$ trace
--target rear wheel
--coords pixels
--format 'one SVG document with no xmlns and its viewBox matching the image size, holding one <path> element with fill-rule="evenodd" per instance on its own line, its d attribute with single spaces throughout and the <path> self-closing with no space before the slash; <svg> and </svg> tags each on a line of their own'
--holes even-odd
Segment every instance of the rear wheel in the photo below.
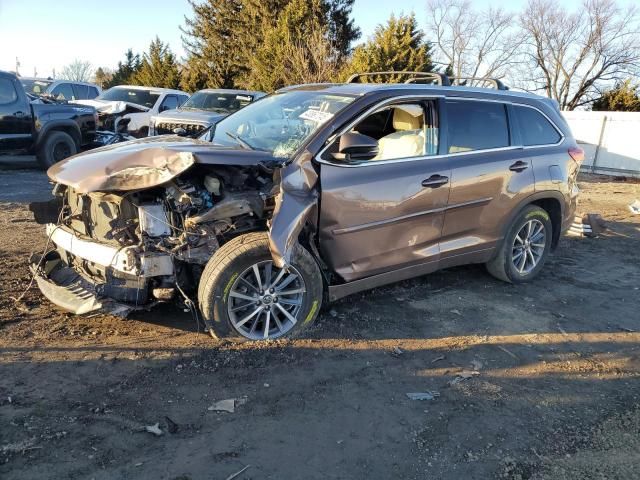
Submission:
<svg viewBox="0 0 640 480">
<path fill-rule="evenodd" d="M 323 286 L 320 271 L 313 257 L 301 246 L 296 247 L 291 265 L 286 269 L 279 269 L 272 263 L 267 233 L 252 233 L 238 237 L 224 245 L 210 260 L 201 277 L 198 295 L 201 313 L 212 326 L 214 336 L 236 338 L 246 340 L 265 340 L 297 335 L 314 321 L 321 307 Z"/>
<path fill-rule="evenodd" d="M 47 169 L 56 163 L 77 153 L 77 147 L 72 137 L 67 133 L 59 131 L 52 131 L 47 134 L 42 144 L 37 151 L 37 158 L 41 166 L 45 169 Z"/>
<path fill-rule="evenodd" d="M 486 264 L 488 272 L 500 280 L 512 283 L 523 283 L 531 280 L 538 275 L 545 262 L 551 247 L 552 237 L 552 224 L 548 213 L 543 209 L 535 205 L 528 205 L 514 220 L 505 237 L 501 248 L 494 259 Z"/>
</svg>

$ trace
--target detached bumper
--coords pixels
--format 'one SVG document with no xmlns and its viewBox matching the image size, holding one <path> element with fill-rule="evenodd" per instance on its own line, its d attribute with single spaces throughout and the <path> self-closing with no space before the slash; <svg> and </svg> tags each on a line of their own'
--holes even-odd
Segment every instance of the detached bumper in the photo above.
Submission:
<svg viewBox="0 0 640 480">
<path fill-rule="evenodd" d="M 100 299 L 97 291 L 99 286 L 89 281 L 80 275 L 72 268 L 64 264 L 56 250 L 47 253 L 41 263 L 39 256 L 35 255 L 31 260 L 31 269 L 41 293 L 53 303 L 63 309 L 76 314 L 84 314 L 95 311 L 99 311 L 125 317 L 137 307 L 132 306 L 109 299 Z"/>
<path fill-rule="evenodd" d="M 45 297 L 58 306 L 75 314 L 83 314 L 94 311 L 100 311 L 126 317 L 133 310 L 149 308 L 149 287 L 151 278 L 173 276 L 174 272 L 173 262 L 169 255 L 160 253 L 142 252 L 136 247 L 119 247 L 80 237 L 66 227 L 47 223 L 46 232 L 54 246 L 42 260 L 37 256 L 32 257 L 31 268 L 39 288 Z M 91 265 L 91 274 L 83 267 Z"/>
</svg>

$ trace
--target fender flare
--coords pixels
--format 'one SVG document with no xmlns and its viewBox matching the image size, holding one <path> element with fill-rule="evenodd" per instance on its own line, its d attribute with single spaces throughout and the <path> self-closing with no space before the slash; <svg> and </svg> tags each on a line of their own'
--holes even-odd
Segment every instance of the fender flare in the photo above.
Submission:
<svg viewBox="0 0 640 480">
<path fill-rule="evenodd" d="M 35 146 L 36 150 L 40 148 L 44 142 L 47 135 L 52 131 L 62 131 L 66 133 L 71 129 L 71 135 L 77 147 L 80 147 L 81 138 L 82 138 L 80 129 L 76 122 L 72 120 L 55 120 L 53 121 L 47 121 L 39 131 L 37 140 Z"/>
</svg>

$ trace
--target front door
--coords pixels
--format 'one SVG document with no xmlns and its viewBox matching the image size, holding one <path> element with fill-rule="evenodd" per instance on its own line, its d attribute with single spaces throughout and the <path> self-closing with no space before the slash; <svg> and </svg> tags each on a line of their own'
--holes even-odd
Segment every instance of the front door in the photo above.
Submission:
<svg viewBox="0 0 640 480">
<path fill-rule="evenodd" d="M 32 140 L 31 125 L 31 113 L 29 104 L 23 93 L 21 96 L 17 88 L 23 88 L 9 76 L 0 76 L 0 151 L 6 152 L 23 150 L 29 148 Z"/>
<path fill-rule="evenodd" d="M 319 244 L 323 258 L 343 280 L 350 281 L 405 267 L 432 263 L 435 270 L 439 256 L 439 244 L 449 192 L 450 170 L 447 159 L 438 156 L 438 123 L 436 101 L 425 100 L 386 105 L 357 122 L 349 131 L 373 137 L 378 143 L 379 153 L 372 159 L 363 161 L 335 160 L 340 137 L 322 155 L 320 173 L 321 193 L 319 223 Z"/>
</svg>

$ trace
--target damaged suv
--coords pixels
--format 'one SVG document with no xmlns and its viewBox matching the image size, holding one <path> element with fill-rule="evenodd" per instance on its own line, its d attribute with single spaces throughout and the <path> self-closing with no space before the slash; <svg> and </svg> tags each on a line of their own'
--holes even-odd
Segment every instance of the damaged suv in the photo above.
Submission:
<svg viewBox="0 0 640 480">
<path fill-rule="evenodd" d="M 78 314 L 100 309 L 122 315 L 163 302 L 178 301 L 202 317 L 212 336 L 259 340 L 297 334 L 314 321 L 323 303 L 349 294 L 461 264 L 485 263 L 490 273 L 504 281 L 519 283 L 534 279 L 572 220 L 577 196 L 576 176 L 583 156 L 553 101 L 530 94 L 497 89 L 453 87 L 444 74 L 410 74 L 406 84 L 359 83 L 363 77 L 353 77 L 352 83 L 305 85 L 285 88 L 227 117 L 196 139 L 174 136 L 152 137 L 94 150 L 54 165 L 47 173 L 55 185 L 56 205 L 32 205 L 37 219 L 45 224 L 50 246 L 44 257 L 33 258 L 32 267 L 42 293 L 57 305 Z"/>
</svg>

